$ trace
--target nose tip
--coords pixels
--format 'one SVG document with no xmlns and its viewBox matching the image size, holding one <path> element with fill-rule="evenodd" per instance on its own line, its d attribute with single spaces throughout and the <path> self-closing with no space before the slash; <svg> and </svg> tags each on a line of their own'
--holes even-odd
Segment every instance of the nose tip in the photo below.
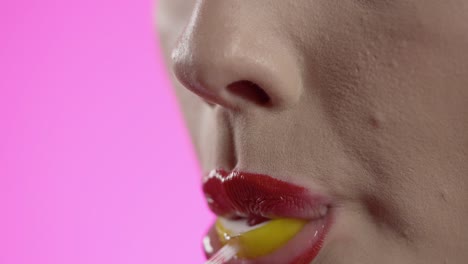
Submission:
<svg viewBox="0 0 468 264">
<path fill-rule="evenodd" d="M 232 6 L 220 3 L 225 1 L 200 1 L 200 3 L 172 53 L 173 71 L 178 80 L 187 88 L 201 97 L 208 102 L 228 108 L 243 109 L 247 107 L 265 107 L 276 108 L 292 106 L 300 99 L 302 86 L 299 66 L 293 51 L 287 45 L 280 34 L 273 34 L 266 24 L 256 29 L 237 22 L 248 20 L 256 15 L 245 12 L 240 12 L 244 17 L 234 16 L 225 14 L 227 9 L 232 14 Z"/>
</svg>

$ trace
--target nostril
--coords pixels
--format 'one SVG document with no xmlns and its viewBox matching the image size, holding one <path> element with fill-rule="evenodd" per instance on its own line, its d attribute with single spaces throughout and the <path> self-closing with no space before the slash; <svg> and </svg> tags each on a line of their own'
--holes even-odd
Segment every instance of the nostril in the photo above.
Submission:
<svg viewBox="0 0 468 264">
<path fill-rule="evenodd" d="M 254 83 L 246 80 L 241 80 L 243 81 L 239 81 L 232 83 L 227 86 L 227 90 L 232 93 L 244 99 L 252 102 L 259 105 L 266 105 L 270 103 L 270 97 L 261 87 Z"/>
</svg>

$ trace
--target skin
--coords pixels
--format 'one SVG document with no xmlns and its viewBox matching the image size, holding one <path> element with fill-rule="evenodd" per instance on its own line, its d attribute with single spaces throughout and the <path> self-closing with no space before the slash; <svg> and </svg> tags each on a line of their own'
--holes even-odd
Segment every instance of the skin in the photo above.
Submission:
<svg viewBox="0 0 468 264">
<path fill-rule="evenodd" d="M 222 1 L 160 0 L 157 25 L 167 62 L 174 71 L 174 85 L 203 170 L 207 172 L 215 168 L 234 169 L 262 173 L 302 185 L 332 197 L 336 220 L 315 263 L 320 264 L 360 263 L 468 263 L 468 251 L 468 164 L 468 1 L 464 0 L 293 0 L 226 0 Z"/>
</svg>

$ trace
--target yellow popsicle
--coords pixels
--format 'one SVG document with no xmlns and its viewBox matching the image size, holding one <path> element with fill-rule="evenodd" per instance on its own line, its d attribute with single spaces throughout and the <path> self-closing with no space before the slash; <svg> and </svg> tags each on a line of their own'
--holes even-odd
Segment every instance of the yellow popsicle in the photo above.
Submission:
<svg viewBox="0 0 468 264">
<path fill-rule="evenodd" d="M 239 248 L 239 253 L 236 255 L 240 258 L 245 258 L 249 259 L 256 258 L 269 254 L 285 244 L 297 234 L 304 226 L 307 222 L 304 220 L 296 219 L 282 218 L 280 219 L 274 219 L 256 228 L 241 234 L 236 234 L 224 227 L 219 219 L 216 222 L 216 230 L 221 243 L 224 245 L 228 243 L 236 243 Z"/>
</svg>

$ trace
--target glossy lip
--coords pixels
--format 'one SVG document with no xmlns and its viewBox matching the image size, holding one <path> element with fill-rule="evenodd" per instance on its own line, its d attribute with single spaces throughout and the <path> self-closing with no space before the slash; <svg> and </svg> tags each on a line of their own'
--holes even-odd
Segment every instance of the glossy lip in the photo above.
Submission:
<svg viewBox="0 0 468 264">
<path fill-rule="evenodd" d="M 333 218 L 330 212 L 330 199 L 312 192 L 301 186 L 295 185 L 266 175 L 235 171 L 230 173 L 223 170 L 214 170 L 204 179 L 203 188 L 210 209 L 219 216 L 232 219 L 241 218 L 255 219 L 290 218 L 295 218 L 309 220 L 308 224 L 290 241 L 280 249 L 266 256 L 256 259 L 247 260 L 241 259 L 234 260 L 228 263 L 240 263 L 249 264 L 272 263 L 271 261 L 281 259 L 281 263 L 308 264 L 314 259 L 319 252 L 330 227 Z M 213 228 L 211 228 L 207 237 L 213 248 L 213 252 L 205 252 L 208 257 L 220 249 L 221 245 Z"/>
</svg>

